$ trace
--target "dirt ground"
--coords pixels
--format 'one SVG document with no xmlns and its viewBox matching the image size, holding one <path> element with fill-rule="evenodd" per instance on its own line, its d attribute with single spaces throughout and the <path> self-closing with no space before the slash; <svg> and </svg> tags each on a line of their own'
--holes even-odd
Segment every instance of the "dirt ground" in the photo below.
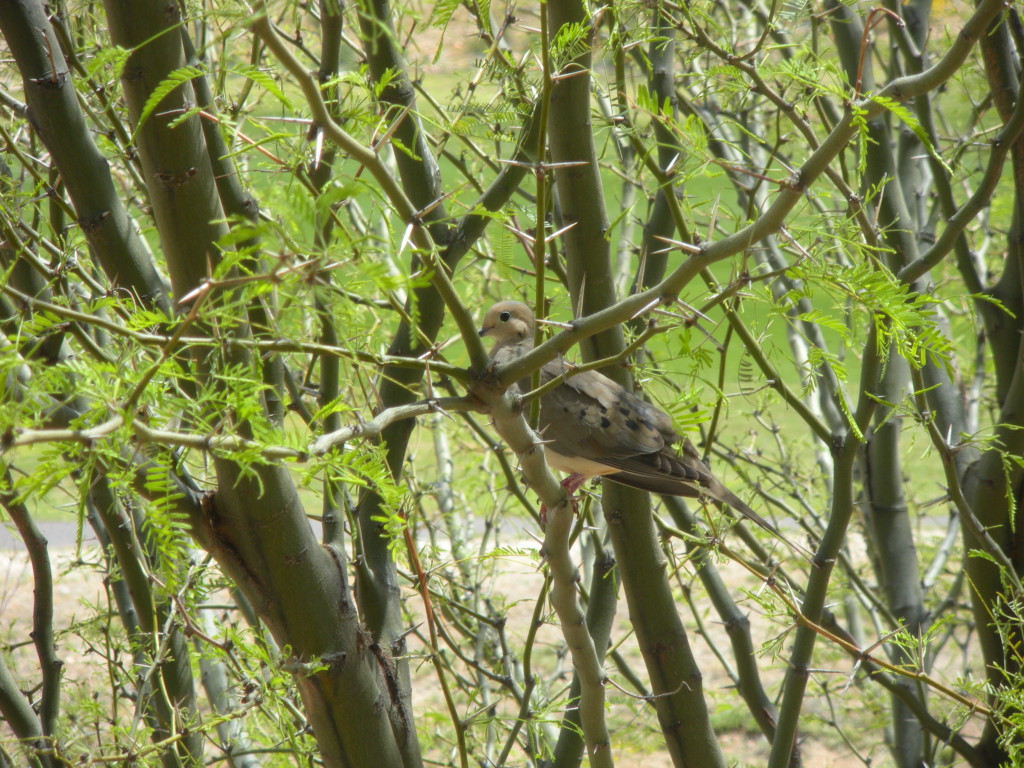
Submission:
<svg viewBox="0 0 1024 768">
<path fill-rule="evenodd" d="M 884 743 L 884 730 L 869 724 L 880 722 L 875 711 L 867 711 L 865 702 L 886 703 L 877 690 L 864 690 L 865 683 L 856 680 L 843 692 L 853 666 L 843 654 L 820 646 L 816 658 L 819 669 L 812 680 L 802 725 L 804 765 L 820 768 L 851 768 L 864 765 L 887 766 L 893 763 Z M 724 631 L 696 586 L 693 597 L 702 618 L 704 636 L 695 630 L 695 615 L 681 607 L 712 707 L 713 719 L 730 766 L 758 766 L 766 763 L 768 748 L 715 656 L 716 649 L 731 664 L 731 650 Z M 97 570 L 88 564 L 99 559 L 93 544 L 86 544 L 80 561 L 75 560 L 74 531 L 65 529 L 57 535 L 49 534 L 58 546 L 53 549 L 56 607 L 55 625 L 59 632 L 90 613 L 87 604 L 104 604 L 103 584 Z M 650 708 L 612 685 L 607 690 L 608 715 L 618 765 L 660 768 L 672 765 L 668 756 L 652 746 L 661 743 Z M 31 624 L 32 576 L 27 557 L 8 539 L 0 544 L 0 611 L 7 641 L 25 641 Z M 517 603 L 508 611 L 509 637 L 519 642 L 526 633 L 542 577 L 533 558 L 512 556 L 505 558 L 494 591 Z M 65 664 L 65 680 L 72 685 L 89 687 L 91 678 L 104 669 L 70 634 L 60 644 L 59 655 Z M 414 706 L 417 714 L 444 709 L 436 677 L 429 664 L 414 665 Z M 559 658 L 563 643 L 557 626 L 547 625 L 540 630 L 535 661 L 538 671 L 566 666 Z M 621 600 L 613 637 L 624 657 L 642 674 L 642 661 L 631 635 L 625 603 Z M 745 606 L 751 618 L 756 646 L 781 628 L 763 616 L 752 599 Z M 38 680 L 30 644 L 14 651 L 15 670 L 26 686 Z M 762 660 L 765 686 L 771 696 L 778 690 L 786 654 L 776 661 Z M 747 582 L 756 591 L 756 584 L 737 566 L 719 563 L 724 578 L 732 585 Z M 837 732 L 827 724 L 832 719 L 842 724 L 860 756 L 844 744 Z M 826 681 L 830 686 L 832 711 L 817 692 Z M 607 672 L 624 690 L 630 687 L 610 663 Z M 537 547 L 528 537 L 516 543 L 524 548 Z"/>
</svg>

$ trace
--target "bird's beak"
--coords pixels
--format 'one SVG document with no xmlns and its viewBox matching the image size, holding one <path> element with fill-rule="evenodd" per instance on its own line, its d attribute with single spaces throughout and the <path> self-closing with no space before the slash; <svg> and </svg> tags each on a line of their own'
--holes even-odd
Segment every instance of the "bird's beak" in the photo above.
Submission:
<svg viewBox="0 0 1024 768">
<path fill-rule="evenodd" d="M 487 335 L 491 329 L 489 328 L 481 328 L 477 330 L 480 337 L 483 337 Z"/>
</svg>

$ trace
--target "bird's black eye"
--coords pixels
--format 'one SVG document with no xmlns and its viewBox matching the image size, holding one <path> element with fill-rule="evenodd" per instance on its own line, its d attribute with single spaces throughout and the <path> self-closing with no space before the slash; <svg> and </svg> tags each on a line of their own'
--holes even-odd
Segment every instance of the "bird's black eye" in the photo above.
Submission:
<svg viewBox="0 0 1024 768">
<path fill-rule="evenodd" d="M 499 320 L 502 322 L 508 322 L 511 318 L 511 313 L 508 311 L 502 311 L 499 316 Z"/>
</svg>

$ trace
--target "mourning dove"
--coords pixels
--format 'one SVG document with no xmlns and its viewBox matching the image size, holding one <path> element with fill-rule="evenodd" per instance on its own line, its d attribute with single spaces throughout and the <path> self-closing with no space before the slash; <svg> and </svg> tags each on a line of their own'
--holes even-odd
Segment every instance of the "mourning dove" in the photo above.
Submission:
<svg viewBox="0 0 1024 768">
<path fill-rule="evenodd" d="M 713 499 L 726 504 L 784 541 L 778 531 L 715 478 L 688 439 L 682 439 L 681 454 L 675 451 L 672 445 L 680 441 L 669 416 L 597 371 L 585 371 L 569 377 L 541 397 L 540 426 L 547 462 L 552 468 L 570 474 L 563 484 L 570 494 L 589 478 L 600 476 L 625 485 L 665 495 Z M 535 318 L 531 309 L 519 301 L 501 301 L 487 311 L 479 335 L 495 339 L 491 359 L 496 364 L 508 363 L 529 352 L 533 348 Z M 542 366 L 540 378 L 542 385 L 572 370 L 563 358 L 559 357 Z M 518 385 L 522 393 L 531 389 L 527 378 Z"/>
</svg>

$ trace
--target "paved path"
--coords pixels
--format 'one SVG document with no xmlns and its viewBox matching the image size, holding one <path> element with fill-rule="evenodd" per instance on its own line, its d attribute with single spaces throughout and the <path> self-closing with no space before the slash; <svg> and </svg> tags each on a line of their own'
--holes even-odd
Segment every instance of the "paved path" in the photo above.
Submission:
<svg viewBox="0 0 1024 768">
<path fill-rule="evenodd" d="M 76 523 L 68 521 L 48 521 L 36 523 L 40 530 L 47 539 L 51 549 L 66 549 L 75 547 L 78 533 Z M 23 549 L 23 544 L 13 524 L 9 522 L 0 526 L 0 552 L 18 551 Z M 82 535 L 83 542 L 94 544 L 96 540 L 91 527 L 87 524 L 83 526 Z"/>
</svg>

